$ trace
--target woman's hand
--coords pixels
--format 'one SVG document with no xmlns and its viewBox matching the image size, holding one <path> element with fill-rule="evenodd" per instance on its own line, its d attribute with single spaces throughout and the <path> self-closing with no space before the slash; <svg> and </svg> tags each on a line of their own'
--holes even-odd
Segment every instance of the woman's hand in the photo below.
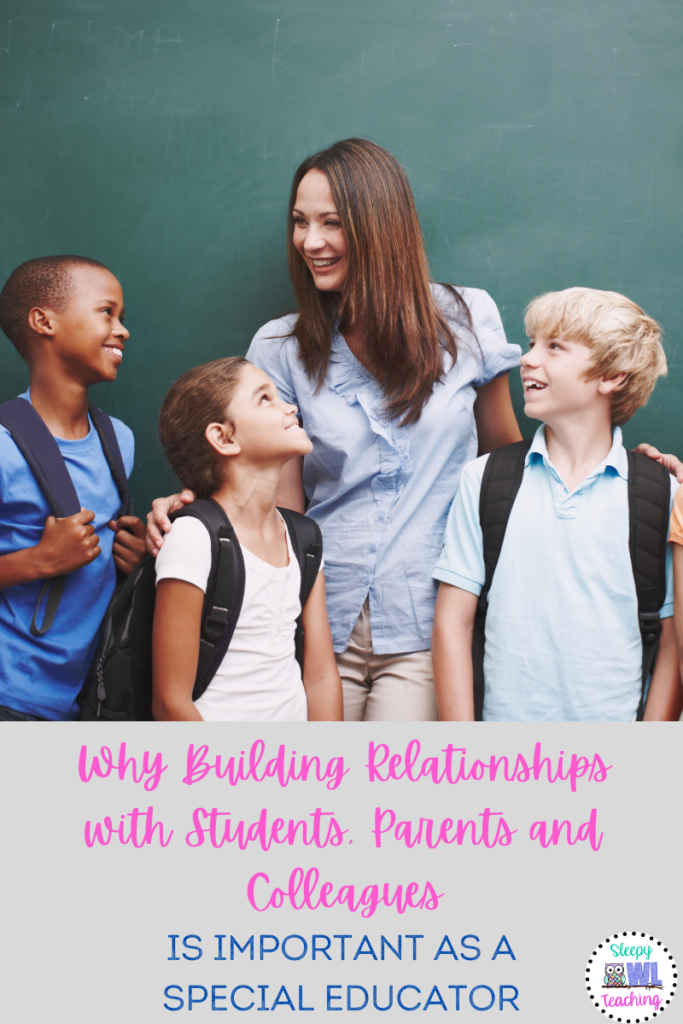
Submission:
<svg viewBox="0 0 683 1024">
<path fill-rule="evenodd" d="M 170 531 L 172 525 L 168 517 L 173 512 L 194 501 L 196 496 L 191 490 L 185 489 L 178 494 L 163 498 L 155 499 L 152 504 L 152 510 L 147 517 L 147 534 L 146 543 L 148 552 L 156 557 L 163 545 L 164 535 Z"/>
<path fill-rule="evenodd" d="M 645 455 L 652 459 L 661 463 L 676 479 L 678 483 L 683 483 L 683 463 L 675 456 L 671 454 L 662 454 L 654 446 L 644 443 L 636 447 L 635 451 Z"/>
</svg>

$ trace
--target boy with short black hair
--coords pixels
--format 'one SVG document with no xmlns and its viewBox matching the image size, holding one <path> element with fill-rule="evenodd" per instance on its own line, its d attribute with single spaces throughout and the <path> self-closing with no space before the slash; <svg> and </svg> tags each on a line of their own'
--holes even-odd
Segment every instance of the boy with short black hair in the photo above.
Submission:
<svg viewBox="0 0 683 1024">
<path fill-rule="evenodd" d="M 540 296 L 528 306 L 525 323 L 531 347 L 521 360 L 526 415 L 543 421 L 526 455 L 517 453 L 522 479 L 512 505 L 489 590 L 485 629 L 483 719 L 488 720 L 636 720 L 642 698 L 643 652 L 650 633 L 639 628 L 639 608 L 629 545 L 629 461 L 619 429 L 648 399 L 658 377 L 667 371 L 658 325 L 630 300 L 616 293 L 575 288 Z M 472 639 L 480 592 L 487 581 L 480 511 L 482 482 L 489 455 L 467 465 L 447 523 L 444 549 L 432 576 L 440 582 L 432 642 L 439 713 L 442 720 L 474 719 Z M 666 546 L 666 596 L 659 612 L 662 621 L 661 640 L 644 714 L 645 720 L 677 718 L 680 689 L 673 621 L 671 550 Z M 678 486 L 671 480 L 671 498 Z"/>
<path fill-rule="evenodd" d="M 127 575 L 144 555 L 145 527 L 139 519 L 126 515 L 117 518 L 122 499 L 103 449 L 103 443 L 89 416 L 88 386 L 115 379 L 129 333 L 123 325 L 123 298 L 120 283 L 100 262 L 79 256 L 53 256 L 26 261 L 11 274 L 0 295 L 0 325 L 30 368 L 30 389 L 20 397 L 33 407 L 56 442 L 81 505 L 80 513 L 55 519 L 44 492 L 8 428 L 0 424 L 0 721 L 75 719 L 78 713 L 77 698 L 91 660 L 106 609 L 114 589 L 117 568 Z M 118 420 L 111 421 L 127 477 L 132 471 L 134 444 L 132 432 Z M 67 576 L 51 625 L 45 615 L 44 582 Z"/>
</svg>

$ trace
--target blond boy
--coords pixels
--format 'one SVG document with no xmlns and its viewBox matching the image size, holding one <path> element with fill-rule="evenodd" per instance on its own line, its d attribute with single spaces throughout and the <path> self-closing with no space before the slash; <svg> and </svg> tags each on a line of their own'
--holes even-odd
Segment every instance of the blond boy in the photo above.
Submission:
<svg viewBox="0 0 683 1024">
<path fill-rule="evenodd" d="M 525 323 L 531 344 L 521 363 L 526 415 L 542 421 L 525 459 L 521 485 L 513 505 L 488 598 L 484 668 L 485 692 L 484 720 L 635 720 L 642 696 L 642 640 L 638 622 L 638 604 L 629 547 L 628 461 L 620 429 L 647 400 L 666 365 L 658 325 L 630 300 L 617 293 L 577 288 L 541 296 L 528 306 Z M 485 572 L 478 502 L 487 455 L 467 465 L 448 520 L 443 551 L 432 576 L 440 582 L 433 636 L 434 672 L 441 720 L 473 719 L 472 630 Z M 662 627 L 659 651 L 645 709 L 645 719 L 665 719 L 673 716 L 680 690 L 673 624 L 671 549 L 666 550 L 666 597 L 660 612 Z M 672 497 L 678 485 L 671 480 Z"/>
</svg>

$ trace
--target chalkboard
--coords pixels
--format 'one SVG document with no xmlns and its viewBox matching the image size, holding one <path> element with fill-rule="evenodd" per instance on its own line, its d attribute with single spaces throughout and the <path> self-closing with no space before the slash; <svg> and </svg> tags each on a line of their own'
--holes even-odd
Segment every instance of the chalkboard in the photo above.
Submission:
<svg viewBox="0 0 683 1024">
<path fill-rule="evenodd" d="M 156 440 L 156 418 L 165 390 L 182 371 L 209 358 L 244 352 L 258 325 L 293 306 L 285 259 L 285 212 L 291 174 L 302 158 L 342 137 L 365 136 L 387 147 L 403 162 L 415 192 L 435 279 L 486 288 L 499 304 L 510 340 L 523 343 L 522 314 L 528 300 L 540 292 L 580 284 L 626 292 L 664 325 L 670 362 L 670 374 L 626 431 L 627 442 L 646 439 L 683 455 L 681 241 L 683 237 L 681 117 L 683 74 L 683 5 L 677 0 L 346 0 L 3 0 L 0 27 L 0 277 L 26 258 L 65 251 L 88 255 L 107 263 L 123 284 L 130 338 L 117 384 L 96 388 L 95 400 L 134 428 L 138 448 L 132 486 L 138 513 L 176 484 Z M 26 386 L 26 369 L 3 337 L 0 399 L 12 397 Z M 518 380 L 512 381 L 517 410 L 521 406 Z M 526 435 L 535 428 L 519 414 Z"/>
</svg>

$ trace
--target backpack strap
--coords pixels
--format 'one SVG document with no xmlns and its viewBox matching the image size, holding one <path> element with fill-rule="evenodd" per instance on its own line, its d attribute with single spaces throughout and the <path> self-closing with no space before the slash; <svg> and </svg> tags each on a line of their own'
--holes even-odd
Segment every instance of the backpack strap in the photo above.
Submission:
<svg viewBox="0 0 683 1024">
<path fill-rule="evenodd" d="M 206 690 L 221 663 L 232 639 L 242 606 L 245 583 L 245 570 L 242 552 L 233 527 L 221 506 L 212 499 L 198 499 L 170 516 L 173 521 L 187 516 L 199 519 L 210 534 L 212 559 L 202 612 L 199 661 L 192 697 L 193 701 L 198 700 Z"/>
<path fill-rule="evenodd" d="M 6 427 L 30 468 L 55 517 L 62 518 L 77 514 L 80 510 L 80 502 L 58 444 L 41 417 L 27 399 L 19 397 L 0 405 L 0 424 Z M 108 415 L 96 406 L 90 405 L 89 412 L 122 502 L 117 516 L 128 514 L 131 507 L 130 493 L 120 450 L 113 425 Z M 55 617 L 65 585 L 66 575 L 44 580 L 29 629 L 33 636 L 40 636 L 49 630 Z M 42 624 L 38 626 L 37 619 L 41 605 L 47 594 L 47 599 Z"/>
<path fill-rule="evenodd" d="M 22 398 L 16 398 L 0 405 L 0 423 L 8 430 L 27 463 L 56 518 L 62 518 L 77 514 L 80 510 L 80 502 L 57 442 L 40 416 L 29 402 Z M 49 630 L 56 614 L 65 584 L 66 576 L 62 575 L 44 581 L 31 621 L 30 631 L 33 636 L 40 636 Z M 47 594 L 47 598 L 41 626 L 37 621 L 40 608 Z"/>
<path fill-rule="evenodd" d="M 483 664 L 488 596 L 501 551 L 510 514 L 522 481 L 526 457 L 532 443 L 530 439 L 517 442 L 498 449 L 490 453 L 484 471 L 481 484 L 479 513 L 483 542 L 483 554 L 485 569 L 485 580 L 479 598 L 474 627 L 472 651 L 473 659 L 475 720 L 483 720 L 484 684 Z"/>
<path fill-rule="evenodd" d="M 8 430 L 34 475 L 56 518 L 62 518 L 77 514 L 80 510 L 80 502 L 57 442 L 30 402 L 22 398 L 16 398 L 0 405 L 0 423 Z"/>
<path fill-rule="evenodd" d="M 107 413 L 99 407 L 89 404 L 89 413 L 98 436 L 113 479 L 116 485 L 121 501 L 119 510 L 115 518 L 130 514 L 132 509 L 132 502 L 124 464 L 113 423 Z"/>
<path fill-rule="evenodd" d="M 638 602 L 638 619 L 642 642 L 642 689 L 637 714 L 637 722 L 643 719 L 647 682 L 654 663 L 662 628 L 659 612 L 666 598 L 666 555 L 670 508 L 670 477 L 666 467 L 639 453 L 628 450 L 629 548 Z"/>
<path fill-rule="evenodd" d="M 278 510 L 284 520 L 289 533 L 292 548 L 299 564 L 301 575 L 300 599 L 301 611 L 296 623 L 295 642 L 295 655 L 303 674 L 304 629 L 303 624 L 303 609 L 316 581 L 322 558 L 322 535 L 319 525 L 313 519 L 293 510 L 279 508 Z"/>
</svg>

